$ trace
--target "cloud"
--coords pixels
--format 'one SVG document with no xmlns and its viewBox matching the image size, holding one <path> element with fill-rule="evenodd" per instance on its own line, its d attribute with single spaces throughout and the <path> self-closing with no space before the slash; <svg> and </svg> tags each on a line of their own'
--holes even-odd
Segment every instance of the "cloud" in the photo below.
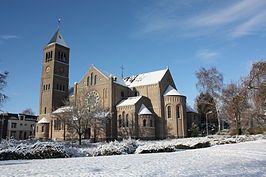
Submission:
<svg viewBox="0 0 266 177">
<path fill-rule="evenodd" d="M 8 35 L 0 35 L 0 38 L 3 40 L 16 39 L 20 38 L 16 35 L 12 35 L 6 34 Z"/>
<path fill-rule="evenodd" d="M 216 61 L 216 60 L 220 55 L 220 53 L 213 51 L 212 51 L 208 49 L 201 49 L 197 51 L 195 55 L 195 57 L 203 61 L 208 63 L 212 63 Z"/>
<path fill-rule="evenodd" d="M 264 28 L 266 24 L 266 15 L 265 11 L 266 5 L 266 1 L 262 0 L 220 1 L 215 1 L 210 4 L 206 1 L 194 1 L 184 2 L 170 0 L 166 1 L 157 1 L 142 9 L 136 16 L 138 23 L 138 35 L 161 34 L 165 34 L 173 36 L 182 37 L 208 36 L 213 35 L 219 36 L 220 35 L 236 38 L 252 34 L 256 34 Z"/>
</svg>

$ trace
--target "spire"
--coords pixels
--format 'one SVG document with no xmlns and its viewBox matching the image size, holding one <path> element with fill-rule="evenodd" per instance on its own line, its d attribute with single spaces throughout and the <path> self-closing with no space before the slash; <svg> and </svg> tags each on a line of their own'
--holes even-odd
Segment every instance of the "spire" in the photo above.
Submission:
<svg viewBox="0 0 266 177">
<path fill-rule="evenodd" d="M 59 30 L 60 29 L 58 29 L 49 42 L 48 45 L 54 43 L 61 45 L 68 48 L 68 47 L 61 34 Z"/>
</svg>

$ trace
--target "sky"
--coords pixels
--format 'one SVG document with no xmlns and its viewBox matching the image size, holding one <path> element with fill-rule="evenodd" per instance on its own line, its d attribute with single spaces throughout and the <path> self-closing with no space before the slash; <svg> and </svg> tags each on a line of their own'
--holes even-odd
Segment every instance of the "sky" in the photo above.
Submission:
<svg viewBox="0 0 266 177">
<path fill-rule="evenodd" d="M 116 0 L 112 1 L 104 0 L 90 1 L 80 0 L 75 1 L 53 0 L 40 1 L 32 0 L 13 0 L 9 1 L 1 1 L 0 10 L 0 19 L 1 23 L 0 34 L 0 72 L 9 71 L 8 82 L 4 92 L 9 98 L 1 110 L 17 113 L 27 108 L 32 108 L 35 114 L 39 114 L 39 100 L 43 50 L 57 29 L 57 20 L 61 17 L 60 30 L 66 42 L 70 48 L 70 86 L 80 81 L 92 64 L 105 71 L 120 76 L 121 72 L 120 66 L 124 66 L 124 75 L 129 76 L 141 73 L 164 69 L 169 67 L 178 91 L 187 96 L 187 103 L 193 106 L 195 98 L 199 93 L 196 87 L 197 80 L 194 73 L 202 67 L 207 68 L 214 66 L 223 74 L 225 83 L 236 81 L 241 77 L 247 75 L 253 62 L 266 59 L 266 51 L 266 0 L 225 0 L 221 1 L 205 0 L 189 0 L 185 1 L 177 0 Z"/>
</svg>

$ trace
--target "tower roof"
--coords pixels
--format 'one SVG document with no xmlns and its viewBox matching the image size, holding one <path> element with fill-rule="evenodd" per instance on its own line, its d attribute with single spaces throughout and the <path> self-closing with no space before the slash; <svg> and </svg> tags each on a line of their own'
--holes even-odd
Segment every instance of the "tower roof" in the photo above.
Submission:
<svg viewBox="0 0 266 177">
<path fill-rule="evenodd" d="M 170 85 L 169 85 L 164 93 L 164 96 L 182 96 L 182 94 L 178 92 L 175 88 Z"/>
<path fill-rule="evenodd" d="M 138 115 L 151 115 L 152 114 L 147 107 L 143 104 L 142 104 L 139 110 Z"/>
<path fill-rule="evenodd" d="M 48 45 L 54 43 L 61 45 L 68 48 L 68 47 L 61 34 L 59 30 L 60 29 L 58 29 L 49 42 Z"/>
</svg>

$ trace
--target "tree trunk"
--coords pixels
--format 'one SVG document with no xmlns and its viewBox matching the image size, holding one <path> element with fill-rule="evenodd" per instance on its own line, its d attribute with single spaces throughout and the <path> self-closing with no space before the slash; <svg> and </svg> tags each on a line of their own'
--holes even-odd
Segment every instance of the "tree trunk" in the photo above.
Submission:
<svg viewBox="0 0 266 177">
<path fill-rule="evenodd" d="M 94 137 L 93 138 L 95 144 L 96 141 L 96 128 L 94 127 L 93 129 L 94 133 Z"/>
<path fill-rule="evenodd" d="M 80 132 L 79 135 L 79 145 L 81 145 L 82 134 Z"/>
</svg>

